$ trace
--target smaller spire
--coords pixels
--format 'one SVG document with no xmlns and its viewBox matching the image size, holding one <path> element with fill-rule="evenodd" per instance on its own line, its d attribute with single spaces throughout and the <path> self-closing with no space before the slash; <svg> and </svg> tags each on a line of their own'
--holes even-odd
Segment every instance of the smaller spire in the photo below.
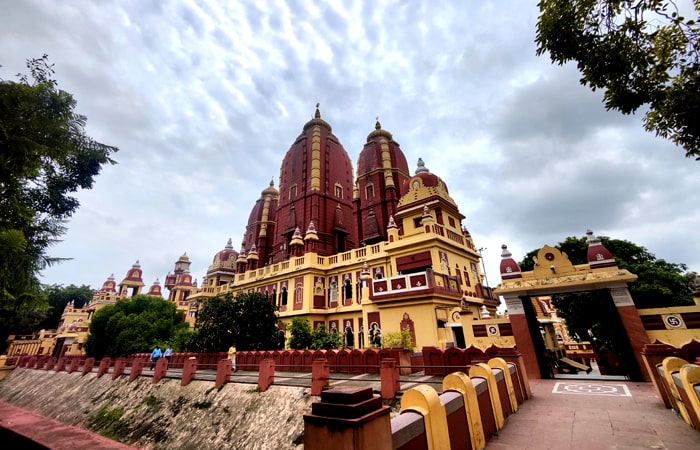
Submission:
<svg viewBox="0 0 700 450">
<path fill-rule="evenodd" d="M 321 118 L 320 109 L 319 111 L 320 103 L 317 102 L 316 105 L 316 109 L 314 118 L 319 119 Z"/>
<path fill-rule="evenodd" d="M 427 167 L 425 167 L 425 164 L 421 157 L 419 158 L 417 163 L 418 167 L 415 172 L 415 174 L 424 173 L 429 173 L 429 171 Z"/>
<path fill-rule="evenodd" d="M 381 129 L 381 125 L 379 121 L 379 117 L 377 115 L 376 119 L 375 130 L 379 130 Z"/>
<path fill-rule="evenodd" d="M 225 247 L 225 249 L 233 250 L 231 249 L 233 249 L 232 240 L 233 239 L 229 238 Z"/>
<path fill-rule="evenodd" d="M 304 238 L 305 241 L 310 240 L 318 240 L 317 231 L 315 225 L 312 220 L 311 220 L 308 225 Z"/>
<path fill-rule="evenodd" d="M 481 310 L 481 318 L 484 319 L 491 319 L 491 316 L 488 310 L 485 305 L 482 305 Z"/>
<path fill-rule="evenodd" d="M 429 209 L 427 205 L 424 205 L 423 208 L 423 212 L 422 216 L 423 218 L 427 218 L 432 217 L 432 216 Z"/>
<path fill-rule="evenodd" d="M 387 227 L 388 229 L 393 228 L 398 228 L 398 227 L 393 217 L 393 215 L 390 215 Z"/>
<path fill-rule="evenodd" d="M 512 253 L 510 252 L 505 244 L 501 245 L 502 251 L 502 259 L 500 265 L 500 271 L 502 279 L 518 278 L 522 278 L 522 274 L 521 269 L 519 265 L 512 257 Z"/>
<path fill-rule="evenodd" d="M 299 227 L 296 227 L 291 240 L 290 243 L 291 246 L 299 245 L 303 245 L 303 242 L 301 232 Z"/>
</svg>

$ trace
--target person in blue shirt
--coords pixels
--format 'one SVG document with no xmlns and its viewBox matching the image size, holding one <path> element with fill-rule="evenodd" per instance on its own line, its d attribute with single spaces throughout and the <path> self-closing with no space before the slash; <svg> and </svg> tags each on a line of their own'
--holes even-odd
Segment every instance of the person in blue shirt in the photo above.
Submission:
<svg viewBox="0 0 700 450">
<path fill-rule="evenodd" d="M 150 370 L 153 370 L 157 361 L 162 355 L 162 353 L 158 345 L 154 349 L 151 354 L 151 365 Z"/>
<path fill-rule="evenodd" d="M 163 356 L 168 362 L 169 364 L 172 353 L 172 349 L 168 346 L 164 352 L 163 351 Z"/>
</svg>

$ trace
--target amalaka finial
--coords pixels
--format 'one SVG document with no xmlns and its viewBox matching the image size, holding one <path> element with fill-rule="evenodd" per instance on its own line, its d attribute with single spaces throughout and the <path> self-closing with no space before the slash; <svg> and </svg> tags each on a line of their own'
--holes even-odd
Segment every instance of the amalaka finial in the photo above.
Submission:
<svg viewBox="0 0 700 450">
<path fill-rule="evenodd" d="M 318 101 L 316 104 L 315 118 L 317 119 L 321 118 L 320 112 L 319 110 L 320 104 Z"/>
</svg>

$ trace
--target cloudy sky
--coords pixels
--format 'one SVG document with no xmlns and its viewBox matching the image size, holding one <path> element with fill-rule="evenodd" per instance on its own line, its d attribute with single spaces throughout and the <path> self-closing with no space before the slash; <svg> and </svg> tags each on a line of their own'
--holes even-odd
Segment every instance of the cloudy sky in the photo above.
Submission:
<svg viewBox="0 0 700 450">
<path fill-rule="evenodd" d="M 600 94 L 580 86 L 575 66 L 560 67 L 535 54 L 536 2 L 372 1 L 227 1 L 215 0 L 28 1 L 0 0 L 0 78 L 11 79 L 24 68 L 25 59 L 48 54 L 55 67 L 59 87 L 75 95 L 79 112 L 88 117 L 87 133 L 99 141 L 119 147 L 116 166 L 105 167 L 91 190 L 78 193 L 81 206 L 69 222 L 64 241 L 52 249 L 52 256 L 74 258 L 43 273 L 44 283 L 88 285 L 97 289 L 112 272 L 119 282 L 138 258 L 147 285 L 167 274 L 184 251 L 192 258 L 192 274 L 201 280 L 213 258 L 231 236 L 238 250 L 250 209 L 272 178 L 277 185 L 282 158 L 320 101 L 322 114 L 355 163 L 376 116 L 400 144 L 413 170 L 419 157 L 446 182 L 483 254 L 490 285 L 499 283 L 500 245 L 506 243 L 518 261 L 530 250 L 593 230 L 597 234 L 633 241 L 668 261 L 687 264 L 690 270 L 700 271 L 700 207 L 700 163 L 684 158 L 683 150 L 642 130 L 641 117 L 604 111 Z"/>
</svg>

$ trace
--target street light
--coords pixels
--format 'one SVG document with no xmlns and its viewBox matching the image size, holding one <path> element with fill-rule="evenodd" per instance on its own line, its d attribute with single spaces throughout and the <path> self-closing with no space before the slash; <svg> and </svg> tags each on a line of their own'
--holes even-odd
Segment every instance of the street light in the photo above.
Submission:
<svg viewBox="0 0 700 450">
<path fill-rule="evenodd" d="M 483 272 L 486 285 L 488 287 L 490 286 L 488 280 L 485 267 L 484 259 L 482 253 L 482 252 L 488 248 L 482 247 L 477 250 L 479 253 L 481 261 L 482 267 Z"/>
</svg>

